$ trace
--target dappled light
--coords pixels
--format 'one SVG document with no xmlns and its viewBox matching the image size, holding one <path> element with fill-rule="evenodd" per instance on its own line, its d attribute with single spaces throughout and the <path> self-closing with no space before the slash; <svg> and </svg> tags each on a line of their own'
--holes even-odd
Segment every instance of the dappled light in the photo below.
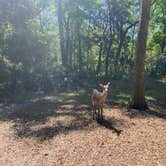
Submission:
<svg viewBox="0 0 166 166">
<path fill-rule="evenodd" d="M 166 0 L 142 0 L 138 1 L 126 0 L 22 0 L 0 0 L 0 166 L 99 166 L 120 165 L 138 166 L 166 166 L 166 63 Z"/>
</svg>

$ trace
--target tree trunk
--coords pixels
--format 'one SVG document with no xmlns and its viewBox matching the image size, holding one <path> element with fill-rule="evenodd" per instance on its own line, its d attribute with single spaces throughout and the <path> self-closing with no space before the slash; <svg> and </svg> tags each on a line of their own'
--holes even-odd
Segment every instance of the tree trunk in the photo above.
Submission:
<svg viewBox="0 0 166 166">
<path fill-rule="evenodd" d="M 166 55 L 165 47 L 166 45 L 166 37 L 164 37 L 161 44 L 161 53 L 164 53 Z M 164 19 L 163 20 L 163 33 L 166 34 L 166 18 Z M 163 18 L 164 16 L 164 10 L 163 12 Z"/>
<path fill-rule="evenodd" d="M 67 61 L 65 53 L 65 45 L 64 32 L 63 17 L 62 7 L 61 0 L 57 0 L 57 4 L 58 8 L 57 11 L 58 19 L 59 29 L 60 43 L 61 52 L 62 62 L 63 66 L 66 67 L 67 63 Z"/>
<path fill-rule="evenodd" d="M 82 51 L 81 44 L 81 40 L 80 27 L 81 27 L 79 24 L 77 31 L 78 29 L 78 57 L 79 67 L 79 71 L 82 71 L 82 66 L 83 68 L 82 64 L 83 66 L 82 61 Z"/>
<path fill-rule="evenodd" d="M 125 30 L 123 30 L 123 26 L 120 27 L 120 34 L 119 43 L 116 54 L 115 65 L 115 73 L 118 73 L 120 68 L 120 66 L 118 64 L 119 58 L 121 55 L 121 49 L 122 51 L 124 40 L 125 42 L 126 34 L 128 33 L 129 29 L 131 29 L 134 25 L 134 28 L 137 23 L 137 21 L 131 24 L 127 27 L 126 26 Z"/>
<path fill-rule="evenodd" d="M 73 37 L 72 34 L 69 40 L 69 64 L 72 69 L 73 67 L 72 61 L 73 49 Z"/>
<path fill-rule="evenodd" d="M 69 65 L 69 59 L 70 53 L 69 52 L 70 48 L 69 50 L 70 42 L 69 44 L 70 40 L 70 16 L 67 17 L 67 21 L 66 25 L 67 23 L 66 28 L 66 54 L 65 52 L 66 59 L 67 63 L 66 61 L 67 65 Z"/>
<path fill-rule="evenodd" d="M 136 48 L 136 55 L 135 66 L 134 85 L 133 94 L 132 107 L 138 109 L 143 110 L 147 109 L 147 105 L 145 99 L 144 80 L 144 62 L 146 51 L 146 45 L 148 30 L 148 25 L 150 17 L 150 12 L 151 0 L 142 0 L 141 7 L 141 18 L 140 18 L 138 34 Z"/>
<path fill-rule="evenodd" d="M 111 38 L 108 44 L 108 46 L 106 46 L 106 52 L 105 65 L 105 77 L 108 77 L 108 72 L 109 62 L 110 52 L 112 44 L 112 40 Z"/>
<path fill-rule="evenodd" d="M 135 45 L 135 41 L 134 38 L 136 26 L 133 27 L 133 28 L 131 40 L 132 42 L 131 51 L 131 55 L 132 59 L 134 56 L 134 52 L 135 48 L 134 50 Z"/>
<path fill-rule="evenodd" d="M 120 37 L 120 42 L 118 46 L 115 60 L 115 74 L 118 74 L 120 67 L 118 64 L 119 58 L 120 57 L 123 44 L 123 42 L 125 38 L 125 36 L 121 36 L 123 37 Z"/>
<path fill-rule="evenodd" d="M 98 76 L 100 72 L 101 64 L 101 59 L 103 47 L 103 43 L 101 41 L 99 51 L 99 57 L 96 71 L 96 75 Z"/>
</svg>

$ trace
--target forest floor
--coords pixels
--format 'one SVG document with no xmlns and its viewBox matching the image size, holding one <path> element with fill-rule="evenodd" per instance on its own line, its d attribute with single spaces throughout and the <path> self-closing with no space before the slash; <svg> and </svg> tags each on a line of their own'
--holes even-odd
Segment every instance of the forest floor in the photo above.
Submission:
<svg viewBox="0 0 166 166">
<path fill-rule="evenodd" d="M 166 110 L 153 101 L 149 97 L 149 110 L 142 112 L 135 110 L 126 108 L 126 106 L 115 103 L 112 103 L 108 101 L 104 108 L 104 123 L 100 124 L 92 120 L 92 114 L 89 102 L 90 102 L 90 92 L 83 89 L 76 92 L 54 93 L 29 100 L 25 102 L 0 105 L 0 166 L 57 166 L 62 165 L 71 166 L 80 165 L 84 166 L 88 165 L 103 166 L 114 166 L 129 165 L 133 166 L 137 165 L 142 166 L 166 166 Z"/>
</svg>

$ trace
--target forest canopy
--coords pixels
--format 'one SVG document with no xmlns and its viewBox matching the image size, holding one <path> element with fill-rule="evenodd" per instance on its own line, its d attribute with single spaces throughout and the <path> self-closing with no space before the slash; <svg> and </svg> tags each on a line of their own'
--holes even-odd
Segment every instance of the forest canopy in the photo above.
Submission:
<svg viewBox="0 0 166 166">
<path fill-rule="evenodd" d="M 26 1 L 20 0 L 0 0 L 0 77 L 0 88 L 3 95 L 21 89 L 36 90 L 40 89 L 45 90 L 50 90 L 61 83 L 66 76 L 74 81 L 77 80 L 96 77 L 111 78 L 117 79 L 125 77 L 132 77 L 135 57 L 135 51 L 140 11 L 140 1 L 126 0 L 62 0 L 30 0 Z M 166 0 L 159 0 L 152 3 L 151 10 L 145 64 L 145 74 L 155 77 L 165 75 L 166 71 Z"/>
</svg>

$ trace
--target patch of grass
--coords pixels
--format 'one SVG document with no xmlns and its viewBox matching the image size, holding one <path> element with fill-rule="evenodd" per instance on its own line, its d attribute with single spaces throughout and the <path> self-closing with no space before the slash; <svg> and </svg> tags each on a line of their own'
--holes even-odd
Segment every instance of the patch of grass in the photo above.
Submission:
<svg viewBox="0 0 166 166">
<path fill-rule="evenodd" d="M 111 127 L 116 125 L 116 121 L 118 121 L 113 117 L 109 119 L 108 118 L 107 122 L 110 128 Z"/>
<path fill-rule="evenodd" d="M 36 95 L 32 93 L 24 92 L 19 93 L 14 96 L 15 101 L 22 101 L 27 98 L 31 99 L 35 99 L 36 96 L 38 100 L 35 100 L 29 104 L 27 104 L 28 102 L 22 103 L 23 107 L 19 110 L 19 109 L 11 114 L 3 117 L 0 120 L 6 119 L 11 120 L 15 123 L 15 127 L 18 136 L 23 137 L 33 136 L 38 137 L 42 140 L 44 139 L 51 138 L 59 133 L 62 133 L 74 130 L 78 130 L 91 123 L 91 112 L 89 107 L 91 102 L 91 93 L 93 88 L 95 88 L 95 85 L 91 84 L 84 89 L 81 88 L 77 91 L 67 91 L 60 93 L 53 92 L 50 94 L 45 95 L 37 94 Z M 130 98 L 131 93 L 132 81 L 130 80 L 112 80 L 111 85 L 109 92 L 108 98 L 108 102 L 114 102 L 119 105 L 126 106 Z M 158 102 L 164 106 L 166 105 L 165 101 L 166 97 L 165 89 L 166 87 L 165 83 L 152 79 L 146 79 L 146 99 L 150 102 L 152 102 L 157 105 L 156 102 Z M 118 127 L 126 127 L 131 126 L 123 119 L 116 119 L 113 117 L 104 121 L 102 125 L 114 131 L 119 135 L 121 131 L 116 129 Z M 156 110 L 149 112 L 149 114 L 155 115 L 159 117 L 164 117 L 160 114 L 161 112 L 159 108 L 159 114 Z M 43 125 L 43 128 L 37 127 Z M 101 90 L 98 86 L 97 89 Z"/>
<path fill-rule="evenodd" d="M 58 100 L 60 102 L 64 101 L 56 96 L 50 95 L 49 96 L 45 96 L 44 95 L 43 100 L 47 101 L 54 102 Z"/>
<path fill-rule="evenodd" d="M 11 100 L 13 102 L 22 102 L 22 101 L 30 99 L 34 97 L 36 95 L 32 92 L 26 91 L 20 91 L 16 93 L 11 97 L 10 101 Z"/>
<path fill-rule="evenodd" d="M 161 78 L 157 79 L 153 78 L 145 78 L 145 88 L 146 100 L 149 102 L 153 102 L 157 103 L 161 106 L 165 108 L 166 108 L 166 78 Z M 132 82 L 134 81 L 130 80 L 123 79 L 121 80 L 111 80 L 111 86 L 109 91 L 108 100 L 109 103 L 116 103 L 120 105 L 125 106 L 127 105 L 131 97 L 132 89 Z"/>
<path fill-rule="evenodd" d="M 61 93 L 53 92 L 51 94 L 47 95 L 36 94 L 32 92 L 24 91 L 19 91 L 15 94 L 12 95 L 12 97 L 8 96 L 8 100 L 14 102 L 20 102 L 37 97 L 39 97 L 46 101 L 55 103 L 56 102 L 67 104 L 65 101 L 70 99 L 74 101 L 69 103 L 76 103 L 77 105 L 82 104 L 86 104 L 90 105 L 91 103 L 91 98 L 92 88 L 97 88 L 100 92 L 101 90 L 98 85 L 99 82 L 106 83 L 106 82 L 102 80 L 102 79 L 92 83 L 89 82 L 93 82 L 91 80 L 87 80 L 87 86 L 78 88 L 74 90 L 75 91 L 69 89 L 68 91 L 65 91 Z M 113 79 L 110 79 L 111 86 L 110 87 L 107 102 L 111 104 L 114 103 L 123 106 L 127 106 L 129 101 L 130 101 L 132 91 L 133 81 L 130 79 L 121 79 L 117 80 Z M 165 77 L 161 78 L 150 78 L 146 77 L 145 80 L 145 88 L 146 100 L 149 102 L 153 102 L 158 104 L 165 108 L 166 108 L 166 79 Z"/>
<path fill-rule="evenodd" d="M 127 93 L 121 93 L 115 96 L 117 97 L 117 102 L 121 104 L 122 105 L 127 105 L 130 99 L 130 95 Z"/>
<path fill-rule="evenodd" d="M 151 96 L 146 96 L 146 98 L 145 96 L 146 100 L 154 102 L 152 101 L 156 101 L 156 99 Z"/>
<path fill-rule="evenodd" d="M 117 103 L 119 105 L 126 106 L 128 103 L 130 99 L 130 97 L 131 89 L 132 85 L 130 80 L 126 80 L 122 79 L 124 80 L 112 80 L 111 82 L 111 86 L 109 90 L 108 101 L 110 103 Z"/>
<path fill-rule="evenodd" d="M 160 83 L 166 84 L 166 78 L 164 76 L 163 78 L 160 78 L 156 81 Z"/>
<path fill-rule="evenodd" d="M 155 79 L 149 78 L 147 79 L 146 80 L 146 88 L 145 90 L 147 98 L 148 101 L 152 101 L 152 100 L 157 102 L 158 103 L 162 106 L 166 108 L 166 84 L 165 80 L 164 82 L 165 78 Z"/>
<path fill-rule="evenodd" d="M 69 92 L 65 93 L 61 93 L 62 96 L 70 97 L 74 97 L 79 95 L 79 93 L 77 92 Z"/>
</svg>

